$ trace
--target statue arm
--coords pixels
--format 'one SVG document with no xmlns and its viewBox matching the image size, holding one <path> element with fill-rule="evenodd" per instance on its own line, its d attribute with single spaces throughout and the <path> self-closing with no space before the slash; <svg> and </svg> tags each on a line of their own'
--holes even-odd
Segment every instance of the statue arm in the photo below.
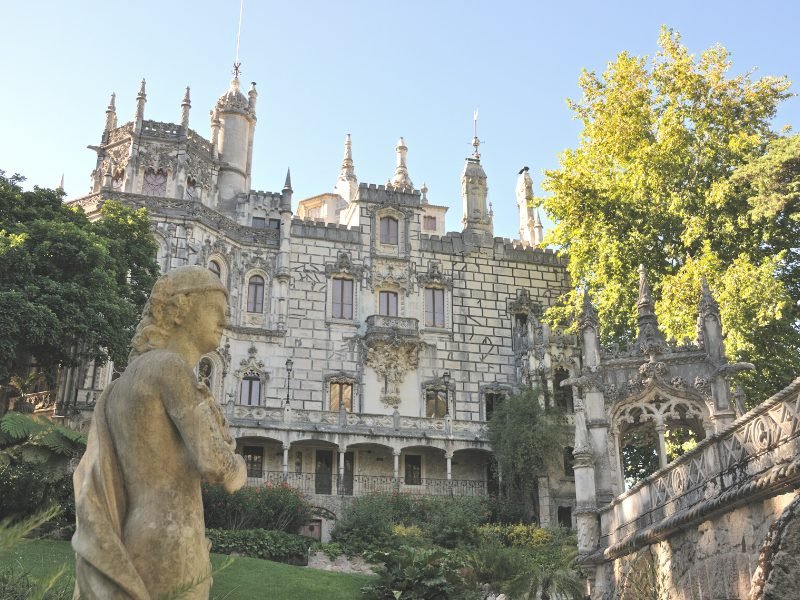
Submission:
<svg viewBox="0 0 800 600">
<path fill-rule="evenodd" d="M 169 390 L 163 397 L 166 410 L 179 433 L 203 479 L 213 483 L 220 483 L 230 492 L 237 490 L 246 483 L 246 469 L 243 457 L 235 453 L 235 443 L 231 437 L 226 422 L 213 397 L 205 386 L 197 382 L 192 372 L 184 364 L 175 365 L 175 369 L 167 369 L 178 376 L 171 377 L 168 385 Z"/>
</svg>

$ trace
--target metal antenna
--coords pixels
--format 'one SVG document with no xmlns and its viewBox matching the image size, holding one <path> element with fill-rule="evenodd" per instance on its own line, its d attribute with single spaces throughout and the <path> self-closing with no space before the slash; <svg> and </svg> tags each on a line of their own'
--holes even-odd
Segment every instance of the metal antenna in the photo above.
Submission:
<svg viewBox="0 0 800 600">
<path fill-rule="evenodd" d="M 241 64 L 239 59 L 240 43 L 241 29 L 242 25 L 243 5 L 244 0 L 240 0 L 240 9 L 238 25 L 236 48 L 235 59 L 233 67 L 233 74 L 235 78 L 238 78 L 240 71 L 240 66 Z"/>
<path fill-rule="evenodd" d="M 476 159 L 480 159 L 480 155 L 478 151 L 478 148 L 480 144 L 480 140 L 478 139 L 477 132 L 478 109 L 476 108 L 474 112 L 473 118 L 474 126 L 474 135 L 472 144 L 475 149 L 473 155 Z"/>
</svg>

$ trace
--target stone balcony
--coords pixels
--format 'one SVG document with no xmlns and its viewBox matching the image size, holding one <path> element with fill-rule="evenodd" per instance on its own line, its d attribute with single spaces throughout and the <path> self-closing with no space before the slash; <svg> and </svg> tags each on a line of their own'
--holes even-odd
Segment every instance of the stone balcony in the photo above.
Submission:
<svg viewBox="0 0 800 600">
<path fill-rule="evenodd" d="M 392 437 L 421 438 L 431 440 L 459 440 L 467 442 L 476 442 L 481 446 L 488 443 L 486 423 L 479 421 L 468 421 L 449 418 L 431 418 L 400 415 L 397 411 L 388 415 L 285 408 L 236 405 L 227 405 L 227 416 L 233 428 L 257 428 L 282 431 L 307 432 L 313 434 L 345 434 L 369 437 L 377 436 Z"/>
<path fill-rule="evenodd" d="M 388 337 L 393 337 L 409 339 L 413 339 L 418 337 L 418 320 L 415 318 L 379 315 L 372 315 L 367 317 L 366 322 L 366 326 L 365 339 L 369 345 L 370 340 L 379 339 L 384 339 Z"/>
</svg>

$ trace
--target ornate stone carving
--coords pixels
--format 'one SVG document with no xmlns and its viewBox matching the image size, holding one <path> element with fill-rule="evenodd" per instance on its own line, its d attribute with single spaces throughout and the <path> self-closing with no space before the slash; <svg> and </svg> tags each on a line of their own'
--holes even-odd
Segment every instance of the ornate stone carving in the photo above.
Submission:
<svg viewBox="0 0 800 600">
<path fill-rule="evenodd" d="M 363 266 L 354 264 L 349 253 L 344 251 L 340 251 L 335 262 L 325 264 L 325 272 L 328 277 L 335 274 L 344 274 L 352 276 L 355 281 L 360 280 L 364 269 Z"/>
<path fill-rule="evenodd" d="M 439 261 L 431 260 L 428 264 L 428 269 L 426 273 L 420 274 L 416 277 L 421 286 L 426 286 L 432 284 L 438 284 L 448 289 L 452 289 L 452 279 L 444 275 L 441 270 L 441 265 Z"/>
<path fill-rule="evenodd" d="M 407 294 L 410 292 L 410 279 L 407 266 L 403 264 L 383 261 L 375 261 L 371 267 L 369 279 L 373 290 L 386 286 L 399 288 Z"/>
<path fill-rule="evenodd" d="M 667 365 L 663 362 L 651 360 L 651 361 L 642 364 L 639 368 L 639 373 L 645 383 L 646 383 L 655 378 L 663 379 L 669 371 Z"/>
<path fill-rule="evenodd" d="M 599 320 L 597 311 L 591 301 L 588 290 L 584 290 L 582 311 L 578 321 L 578 326 L 580 331 L 584 331 L 585 329 L 592 328 L 596 331 L 599 331 Z"/>
<path fill-rule="evenodd" d="M 393 341 L 386 342 L 376 342 L 367 349 L 365 364 L 375 370 L 379 377 L 383 378 L 384 382 L 381 399 L 384 404 L 389 407 L 398 407 L 401 399 L 399 387 L 406 373 L 417 368 L 419 344 L 413 342 L 397 343 Z"/>
<path fill-rule="evenodd" d="M 708 378 L 697 376 L 694 381 L 694 385 L 695 389 L 703 395 L 710 399 L 711 395 L 711 384 Z"/>
</svg>

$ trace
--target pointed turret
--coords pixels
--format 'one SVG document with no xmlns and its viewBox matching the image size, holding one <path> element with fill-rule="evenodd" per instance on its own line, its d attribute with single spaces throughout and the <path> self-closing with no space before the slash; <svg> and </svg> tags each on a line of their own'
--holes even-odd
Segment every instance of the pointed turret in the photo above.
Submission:
<svg viewBox="0 0 800 600">
<path fill-rule="evenodd" d="M 642 263 L 638 268 L 639 278 L 639 295 L 637 303 L 638 321 L 638 343 L 643 353 L 653 355 L 663 350 L 664 340 L 663 334 L 659 330 L 657 318 L 655 314 L 654 303 L 650 286 L 648 281 L 646 269 Z"/>
<path fill-rule="evenodd" d="M 475 231 L 488 233 L 490 238 L 493 229 L 491 216 L 487 207 L 488 186 L 486 174 L 481 165 L 478 149 L 480 143 L 476 135 L 473 139 L 474 154 L 465 160 L 465 164 L 461 179 L 462 185 L 461 191 L 463 207 L 463 216 L 462 221 L 465 231 Z"/>
<path fill-rule="evenodd" d="M 64 191 L 64 174 L 62 173 L 59 185 L 58 184 L 57 191 L 65 192 Z"/>
<path fill-rule="evenodd" d="M 116 94 L 112 92 L 110 99 L 109 104 L 106 110 L 105 117 L 105 122 L 104 131 L 109 132 L 117 127 L 117 119 L 115 101 Z"/>
<path fill-rule="evenodd" d="M 134 131 L 137 133 L 141 132 L 143 119 L 144 119 L 144 113 L 147 96 L 146 95 L 146 83 L 145 79 L 142 79 L 139 91 L 136 98 L 136 107 L 134 119 Z"/>
<path fill-rule="evenodd" d="M 290 169 L 288 168 L 282 192 L 280 207 L 280 212 L 291 212 L 292 208 L 292 197 L 293 191 L 291 181 L 291 176 Z"/>
<path fill-rule="evenodd" d="M 414 188 L 413 183 L 410 178 L 407 167 L 407 156 L 408 150 L 403 137 L 401 137 L 396 148 L 396 168 L 394 176 L 391 180 L 392 187 L 403 189 L 407 188 L 412 189 Z"/>
<path fill-rule="evenodd" d="M 188 132 L 189 122 L 189 118 L 191 106 L 190 93 L 190 88 L 188 85 L 185 89 L 185 93 L 181 105 L 181 115 L 180 122 L 184 132 Z"/>
<path fill-rule="evenodd" d="M 257 101 L 258 93 L 256 89 L 256 82 L 251 82 L 251 86 L 248 92 L 248 103 L 250 112 L 254 115 L 256 110 L 256 105 Z"/>
<path fill-rule="evenodd" d="M 698 344 L 702 346 L 710 357 L 717 360 L 724 360 L 724 352 L 720 312 L 719 307 L 710 290 L 705 275 L 701 279 L 701 291 L 698 309 L 698 319 L 697 330 Z"/>
<path fill-rule="evenodd" d="M 223 212 L 230 213 L 235 210 L 235 196 L 249 191 L 254 133 L 256 122 L 255 108 L 257 96 L 254 83 L 247 96 L 242 93 L 238 76 L 238 63 L 234 69 L 234 76 L 230 82 L 229 88 L 218 100 L 215 107 L 216 116 L 219 121 L 219 131 L 216 145 L 221 161 L 218 182 L 220 207 Z M 212 124 L 212 143 L 214 135 Z"/>
<path fill-rule="evenodd" d="M 533 244 L 538 245 L 542 243 L 544 238 L 543 229 L 543 225 L 541 221 L 540 216 L 539 209 L 537 208 L 534 210 L 533 225 L 534 234 L 533 239 Z"/>
<path fill-rule="evenodd" d="M 526 166 L 520 170 L 516 188 L 516 199 L 518 207 L 519 217 L 519 227 L 520 241 L 533 245 L 536 245 L 535 236 L 533 210 L 531 206 L 531 202 L 533 198 L 533 185 L 532 180 L 529 174 L 529 168 Z"/>
<path fill-rule="evenodd" d="M 348 133 L 345 138 L 344 151 L 342 163 L 338 177 L 334 187 L 334 192 L 339 195 L 348 203 L 354 200 L 358 187 L 358 181 L 355 172 L 352 154 L 352 148 L 351 135 Z"/>
</svg>

